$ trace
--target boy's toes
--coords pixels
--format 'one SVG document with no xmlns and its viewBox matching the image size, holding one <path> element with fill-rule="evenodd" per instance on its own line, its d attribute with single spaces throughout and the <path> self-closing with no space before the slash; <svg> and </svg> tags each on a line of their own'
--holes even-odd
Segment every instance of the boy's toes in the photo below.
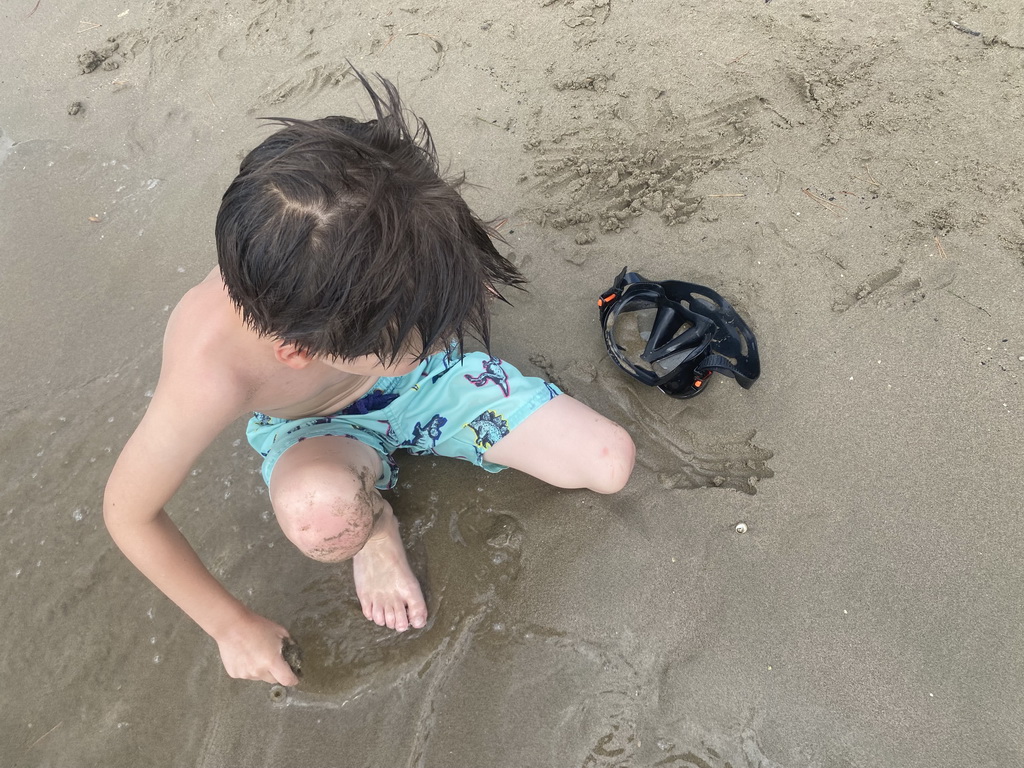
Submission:
<svg viewBox="0 0 1024 768">
<path fill-rule="evenodd" d="M 379 626 L 385 626 L 385 611 L 383 606 L 379 603 L 375 603 L 372 608 L 372 621 Z"/>
<path fill-rule="evenodd" d="M 396 619 L 394 629 L 399 632 L 405 632 L 410 626 L 407 614 L 406 606 L 402 603 L 396 611 Z"/>
<path fill-rule="evenodd" d="M 425 604 L 411 605 L 408 610 L 408 618 L 411 626 L 418 629 L 425 626 L 427 619 L 427 610 Z"/>
<path fill-rule="evenodd" d="M 396 620 L 395 611 L 393 607 L 389 605 L 385 610 L 385 622 L 387 627 L 391 629 L 395 629 L 396 624 Z"/>
</svg>

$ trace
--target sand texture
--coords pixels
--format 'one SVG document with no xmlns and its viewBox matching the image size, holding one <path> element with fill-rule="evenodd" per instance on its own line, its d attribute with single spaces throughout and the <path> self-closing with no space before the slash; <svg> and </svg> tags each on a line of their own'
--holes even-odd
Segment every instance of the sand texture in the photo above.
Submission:
<svg viewBox="0 0 1024 768">
<path fill-rule="evenodd" d="M 297 0 L 7 0 L 0 9 L 0 490 L 0 766 L 145 766 L 499 766 L 729 768 L 914 768 L 1024 766 L 1024 594 L 1020 536 L 1024 347 L 1024 21 L 1019 0 L 721 0 L 482 0 L 472 3 Z M 391 496 L 432 613 L 428 627 L 399 637 L 361 618 L 349 568 L 312 563 L 288 545 L 278 527 L 239 424 L 206 452 L 168 510 L 213 572 L 254 609 L 288 626 L 303 646 L 303 684 L 285 693 L 225 677 L 214 643 L 135 571 L 110 541 L 100 517 L 103 486 L 114 461 L 152 396 L 168 309 L 215 264 L 212 221 L 243 152 L 268 135 L 258 116 L 367 115 L 368 106 L 346 62 L 395 80 L 408 105 L 428 121 L 446 167 L 468 175 L 467 199 L 483 218 L 496 219 L 531 289 L 496 315 L 493 351 L 622 422 L 638 442 L 638 468 L 628 489 L 613 497 L 553 489 L 511 471 L 495 477 L 458 462 L 402 457 L 402 486 Z M 652 278 L 709 284 L 748 317 L 761 342 L 763 377 L 749 392 L 719 376 L 699 399 L 678 402 L 623 376 L 605 356 L 594 302 L 624 265 Z"/>
</svg>

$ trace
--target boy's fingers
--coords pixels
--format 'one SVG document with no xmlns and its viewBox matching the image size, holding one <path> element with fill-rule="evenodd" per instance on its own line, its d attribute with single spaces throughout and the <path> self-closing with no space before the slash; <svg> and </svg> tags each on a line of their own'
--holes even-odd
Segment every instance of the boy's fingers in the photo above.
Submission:
<svg viewBox="0 0 1024 768">
<path fill-rule="evenodd" d="M 275 682 L 287 687 L 298 685 L 299 680 L 283 657 L 279 655 L 273 664 L 269 671 L 271 675 L 274 679 L 270 680 L 271 684 Z"/>
</svg>

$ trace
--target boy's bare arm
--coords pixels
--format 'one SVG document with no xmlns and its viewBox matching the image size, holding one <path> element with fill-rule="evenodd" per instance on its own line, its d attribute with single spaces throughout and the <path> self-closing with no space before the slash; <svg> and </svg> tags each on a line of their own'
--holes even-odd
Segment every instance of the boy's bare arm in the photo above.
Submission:
<svg viewBox="0 0 1024 768">
<path fill-rule="evenodd" d="M 217 642 L 229 676 L 293 685 L 299 682 L 279 652 L 288 630 L 252 612 L 231 595 L 209 572 L 163 508 L 182 483 L 201 452 L 230 423 L 243 413 L 244 394 L 231 381 L 216 382 L 207 370 L 198 378 L 179 371 L 162 377 L 147 413 L 123 450 L 108 481 L 104 503 L 104 519 L 114 541 L 134 565 Z"/>
</svg>

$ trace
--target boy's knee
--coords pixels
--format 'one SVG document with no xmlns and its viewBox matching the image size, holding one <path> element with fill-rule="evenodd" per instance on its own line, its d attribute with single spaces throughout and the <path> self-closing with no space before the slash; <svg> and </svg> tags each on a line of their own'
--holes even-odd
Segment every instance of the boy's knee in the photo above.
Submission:
<svg viewBox="0 0 1024 768">
<path fill-rule="evenodd" d="M 597 493 L 612 494 L 622 490 L 628 481 L 635 464 L 635 445 L 629 433 L 619 425 L 614 425 L 599 447 L 599 455 L 594 467 L 594 472 L 588 487 Z"/>
<path fill-rule="evenodd" d="M 323 478 L 309 478 L 307 483 L 296 482 L 274 494 L 273 504 L 280 525 L 286 537 L 306 556 L 321 562 L 337 562 L 349 559 L 361 550 L 370 536 L 376 519 L 383 510 L 384 501 L 375 490 L 365 488 L 359 478 L 354 476 L 331 478 L 331 482 L 325 482 Z"/>
</svg>

